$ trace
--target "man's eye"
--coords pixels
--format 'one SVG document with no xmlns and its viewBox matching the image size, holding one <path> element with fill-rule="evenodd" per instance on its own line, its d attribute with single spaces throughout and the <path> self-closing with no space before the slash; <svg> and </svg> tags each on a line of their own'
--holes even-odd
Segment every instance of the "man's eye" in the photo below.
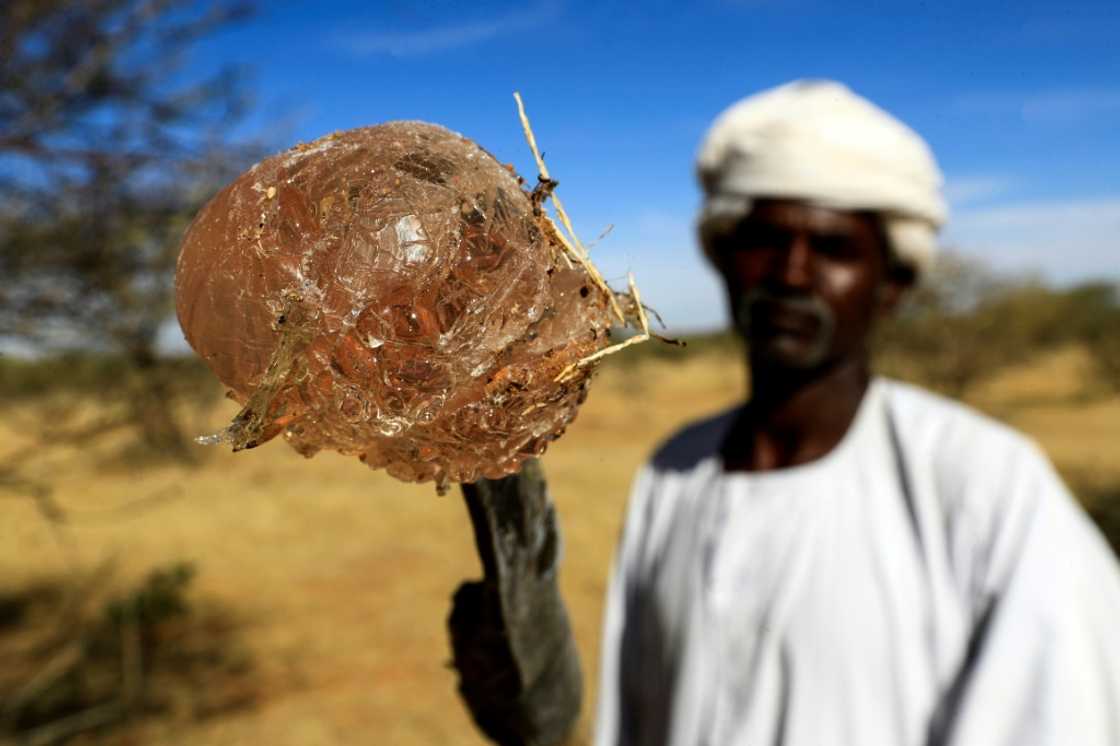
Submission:
<svg viewBox="0 0 1120 746">
<path fill-rule="evenodd" d="M 843 259 L 856 257 L 859 254 L 857 248 L 851 240 L 845 236 L 818 236 L 813 241 L 813 248 L 816 253 L 832 258 Z"/>
<path fill-rule="evenodd" d="M 709 241 L 710 250 L 714 255 L 728 257 L 747 252 L 756 250 L 761 247 L 756 237 L 738 232 L 732 232 L 712 237 Z"/>
<path fill-rule="evenodd" d="M 728 240 L 729 248 L 735 251 L 752 251 L 782 249 L 788 245 L 790 238 L 782 232 L 753 226 L 742 228 L 734 233 Z"/>
</svg>

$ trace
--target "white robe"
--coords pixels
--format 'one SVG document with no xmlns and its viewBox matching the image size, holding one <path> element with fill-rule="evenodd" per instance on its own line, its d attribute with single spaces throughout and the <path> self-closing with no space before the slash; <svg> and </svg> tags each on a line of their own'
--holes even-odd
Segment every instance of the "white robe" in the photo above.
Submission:
<svg viewBox="0 0 1120 746">
<path fill-rule="evenodd" d="M 717 452 L 735 411 L 692 425 L 670 440 L 637 476 L 608 594 L 596 744 L 851 746 L 992 746 L 1120 744 L 1120 574 L 1110 549 L 1036 446 L 1021 435 L 958 404 L 899 382 L 874 380 L 848 432 L 831 453 L 813 463 L 769 472 L 726 473 Z"/>
</svg>

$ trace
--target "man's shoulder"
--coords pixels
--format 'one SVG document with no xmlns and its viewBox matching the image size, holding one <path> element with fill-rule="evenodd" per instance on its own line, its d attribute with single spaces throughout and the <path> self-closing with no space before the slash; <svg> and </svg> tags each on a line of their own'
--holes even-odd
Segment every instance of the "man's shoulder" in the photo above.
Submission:
<svg viewBox="0 0 1120 746">
<path fill-rule="evenodd" d="M 1066 486 L 1041 447 L 1026 435 L 967 406 L 906 384 L 885 382 L 885 397 L 902 444 L 904 460 L 922 501 L 924 495 L 935 499 L 923 503 L 937 508 L 934 532 L 943 539 L 959 587 L 968 591 L 975 604 L 985 603 L 992 593 L 1005 593 L 1015 573 L 1029 573 L 1036 581 L 1019 585 L 1017 592 L 1022 611 L 1048 623 L 1098 593 L 1107 595 L 1111 609 L 1120 601 L 1115 560 L 1104 539 Z"/>
<path fill-rule="evenodd" d="M 906 450 L 917 452 L 934 467 L 957 473 L 984 471 L 1002 461 L 1048 461 L 1042 451 L 1031 438 L 971 406 L 909 383 L 886 378 L 876 378 L 875 394 L 886 406 L 895 436 Z M 658 473 L 689 472 L 717 457 L 724 438 L 743 406 L 740 405 L 691 422 L 679 429 L 659 446 L 649 460 L 649 465 Z"/>
<path fill-rule="evenodd" d="M 695 480 L 703 480 L 718 458 L 721 445 L 741 407 L 735 408 L 690 422 L 660 444 L 645 464 L 639 469 L 634 482 L 629 503 L 626 535 L 635 540 L 639 535 L 645 547 L 658 547 L 670 536 L 689 531 L 697 514 L 693 509 L 702 503 L 707 489 Z"/>
<path fill-rule="evenodd" d="M 983 458 L 983 452 L 978 452 L 977 448 L 1005 450 L 1037 454 L 1040 450 L 1029 437 L 1008 425 L 964 403 L 909 383 L 883 378 L 878 383 L 891 414 L 894 426 L 903 440 L 916 440 L 938 451 L 945 451 L 968 460 L 973 456 Z"/>
<path fill-rule="evenodd" d="M 689 423 L 678 430 L 657 448 L 650 460 L 650 465 L 656 470 L 662 472 L 686 472 L 691 471 L 708 460 L 717 456 L 724 438 L 741 407 L 738 406 Z"/>
<path fill-rule="evenodd" d="M 910 465 L 931 470 L 940 486 L 951 493 L 971 492 L 971 488 L 993 488 L 1005 486 L 1008 481 L 1027 473 L 1036 474 L 1050 469 L 1049 460 L 1033 439 L 1008 425 L 967 405 L 911 384 L 890 380 L 881 380 L 880 385 L 889 412 L 893 434 L 906 454 L 920 462 Z"/>
</svg>

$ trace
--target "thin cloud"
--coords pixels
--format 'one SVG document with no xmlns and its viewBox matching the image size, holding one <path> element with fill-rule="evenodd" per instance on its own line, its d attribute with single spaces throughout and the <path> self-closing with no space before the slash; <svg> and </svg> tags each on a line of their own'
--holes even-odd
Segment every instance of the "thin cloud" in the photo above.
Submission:
<svg viewBox="0 0 1120 746">
<path fill-rule="evenodd" d="M 1095 7 L 1089 3 L 1056 3 L 1039 6 L 1021 24 L 1013 24 L 1006 30 L 1011 41 L 1034 48 L 1058 47 L 1072 45 L 1082 45 L 1095 42 L 1113 40 L 1117 21 L 1120 17 L 1115 4 L 1103 3 Z"/>
<path fill-rule="evenodd" d="M 714 4 L 719 7 L 742 9 L 754 9 L 762 7 L 778 5 L 780 0 L 716 0 Z"/>
<path fill-rule="evenodd" d="M 995 269 L 1013 275 L 1037 274 L 1048 282 L 1068 283 L 1097 279 L 1120 280 L 1120 194 L 1085 199 L 1005 202 L 991 206 L 989 201 L 1014 188 L 1012 180 L 992 175 L 950 179 L 946 192 L 955 207 L 941 242 L 964 254 L 976 257 Z M 726 326 L 722 287 L 697 248 L 690 215 L 677 211 L 649 210 L 622 218 L 611 238 L 595 258 L 606 276 L 618 279 L 633 270 L 645 300 L 658 310 L 674 333 Z"/>
<path fill-rule="evenodd" d="M 991 199 L 1005 193 L 1010 185 L 1010 180 L 996 176 L 968 176 L 970 177 L 949 178 L 944 188 L 945 197 L 954 209 Z"/>
<path fill-rule="evenodd" d="M 1070 282 L 1096 278 L 1117 279 L 1120 275 L 1120 195 L 1078 200 L 1025 202 L 962 211 L 950 221 L 945 242 L 998 268 L 1017 273 L 1036 270 L 1046 279 L 1058 282 Z"/>
<path fill-rule="evenodd" d="M 974 256 L 995 269 L 1013 275 L 1036 274 L 1047 281 L 1061 284 L 1097 279 L 1120 280 L 1120 194 L 1081 199 L 990 203 L 1016 188 L 1014 180 L 990 174 L 948 180 L 947 194 L 954 206 L 942 243 L 966 255 Z M 607 277 L 620 281 L 633 270 L 645 301 L 658 310 L 674 333 L 726 326 L 723 289 L 696 244 L 691 212 L 652 209 L 621 217 L 609 240 L 596 253 L 595 259 Z"/>
<path fill-rule="evenodd" d="M 1061 89 L 1020 94 L 1002 92 L 966 94 L 957 99 L 956 104 L 959 109 L 968 113 L 1007 115 L 1018 115 L 1027 123 L 1048 124 L 1070 124 L 1101 117 L 1120 114 L 1120 88 L 1081 88 L 1077 89 Z"/>
<path fill-rule="evenodd" d="M 729 10 L 746 10 L 750 11 L 765 10 L 778 10 L 786 12 L 795 11 L 802 12 L 820 4 L 815 0 L 711 0 L 712 5 L 717 8 Z"/>
<path fill-rule="evenodd" d="M 531 30 L 552 21 L 560 15 L 561 7 L 560 2 L 548 1 L 524 10 L 516 11 L 491 19 L 477 20 L 462 24 L 411 30 L 397 29 L 338 33 L 333 38 L 333 45 L 351 55 L 360 57 L 383 55 L 400 57 L 421 56 L 480 44 L 502 36 Z"/>
<path fill-rule="evenodd" d="M 1054 123 L 1067 123 L 1104 115 L 1120 113 L 1120 89 L 1100 89 L 1096 90 L 1080 90 L 1058 91 L 1031 96 L 1023 103 L 1022 116 L 1027 122 Z"/>
</svg>

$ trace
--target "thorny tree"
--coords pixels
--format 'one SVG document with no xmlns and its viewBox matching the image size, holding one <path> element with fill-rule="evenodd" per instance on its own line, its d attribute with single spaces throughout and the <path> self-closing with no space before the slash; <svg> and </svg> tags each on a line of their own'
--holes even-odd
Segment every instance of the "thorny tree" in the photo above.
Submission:
<svg viewBox="0 0 1120 746">
<path fill-rule="evenodd" d="M 10 0 L 0 4 L 0 278 L 0 341 L 41 350 L 73 348 L 116 356 L 125 367 L 114 392 L 121 402 L 121 422 L 137 426 L 147 444 L 164 452 L 185 452 L 184 441 L 170 410 L 172 384 L 155 363 L 158 328 L 169 317 L 176 247 L 186 223 L 214 186 L 249 157 L 249 148 L 229 135 L 246 110 L 237 69 L 197 71 L 188 55 L 200 38 L 246 14 L 246 5 L 165 0 Z"/>
</svg>

